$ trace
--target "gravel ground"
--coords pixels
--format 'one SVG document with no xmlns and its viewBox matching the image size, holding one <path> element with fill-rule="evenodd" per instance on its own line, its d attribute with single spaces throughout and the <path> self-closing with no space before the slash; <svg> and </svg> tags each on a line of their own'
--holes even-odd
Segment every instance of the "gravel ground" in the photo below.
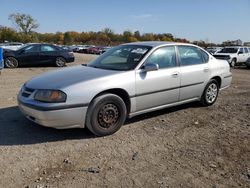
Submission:
<svg viewBox="0 0 250 188">
<path fill-rule="evenodd" d="M 139 116 L 129 120 L 116 134 L 101 138 L 93 136 L 89 131 L 84 129 L 64 130 L 58 130 L 42 127 L 25 119 L 17 107 L 16 96 L 22 84 L 27 80 L 36 75 L 57 68 L 53 67 L 28 67 L 15 69 L 5 69 L 0 77 L 0 187 L 216 187 L 220 188 L 235 187 L 250 187 L 250 70 L 240 68 L 232 70 L 233 74 L 233 82 L 230 88 L 220 93 L 218 100 L 212 107 L 201 107 L 196 102 Z M 76 54 L 76 62 L 67 66 L 73 66 L 77 64 L 88 62 L 97 56 Z"/>
</svg>

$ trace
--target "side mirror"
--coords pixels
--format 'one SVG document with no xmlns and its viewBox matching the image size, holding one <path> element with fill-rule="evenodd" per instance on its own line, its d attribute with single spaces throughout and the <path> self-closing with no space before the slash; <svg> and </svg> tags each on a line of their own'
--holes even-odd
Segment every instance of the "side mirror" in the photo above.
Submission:
<svg viewBox="0 0 250 188">
<path fill-rule="evenodd" d="M 157 64 L 147 63 L 149 64 L 145 64 L 142 68 L 143 70 L 147 72 L 152 71 L 158 70 L 159 69 L 159 65 Z"/>
<path fill-rule="evenodd" d="M 243 52 L 241 51 L 239 51 L 238 54 L 243 54 Z"/>
</svg>

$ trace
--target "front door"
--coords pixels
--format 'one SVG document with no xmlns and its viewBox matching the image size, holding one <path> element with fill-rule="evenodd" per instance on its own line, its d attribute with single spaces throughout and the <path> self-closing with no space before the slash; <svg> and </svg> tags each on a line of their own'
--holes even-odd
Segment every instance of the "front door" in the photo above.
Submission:
<svg viewBox="0 0 250 188">
<path fill-rule="evenodd" d="M 244 52 L 243 48 L 240 48 L 239 53 L 238 51 L 238 55 L 237 62 L 239 63 L 246 62 L 247 58 L 247 54 L 245 53 Z"/>
<path fill-rule="evenodd" d="M 176 52 L 174 46 L 169 46 L 165 47 L 162 47 L 156 50 L 149 56 L 144 65 L 149 64 L 156 64 L 159 66 L 159 70 L 150 71 L 146 71 L 142 69 L 136 71 L 136 111 L 146 110 L 147 109 L 157 107 L 159 106 L 176 102 L 179 100 L 180 75 L 180 69 L 176 62 Z"/>
<path fill-rule="evenodd" d="M 40 45 L 38 44 L 33 44 L 35 45 L 30 45 L 26 47 L 19 52 L 20 53 L 18 58 L 21 63 L 22 61 L 22 64 L 31 64 L 35 65 L 39 63 L 40 60 L 39 55 Z"/>
</svg>

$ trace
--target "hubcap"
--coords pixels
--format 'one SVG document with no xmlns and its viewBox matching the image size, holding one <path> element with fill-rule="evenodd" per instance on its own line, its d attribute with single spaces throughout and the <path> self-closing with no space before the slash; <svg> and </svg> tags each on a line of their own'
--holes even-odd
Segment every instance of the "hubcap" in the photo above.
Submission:
<svg viewBox="0 0 250 188">
<path fill-rule="evenodd" d="M 5 61 L 6 66 L 10 68 L 18 67 L 17 66 L 17 61 L 13 58 L 9 57 L 11 58 L 7 58 Z"/>
<path fill-rule="evenodd" d="M 57 58 L 56 60 L 56 64 L 59 66 L 64 66 L 65 62 L 64 59 L 60 58 Z"/>
<path fill-rule="evenodd" d="M 235 60 L 232 60 L 231 65 L 233 68 L 235 65 Z"/>
<path fill-rule="evenodd" d="M 218 92 L 218 88 L 216 84 L 214 83 L 212 83 L 212 85 L 211 83 L 207 89 L 206 95 L 206 99 L 208 103 L 213 103 L 216 99 Z"/>
<path fill-rule="evenodd" d="M 119 112 L 117 106 L 113 104 L 105 104 L 100 110 L 98 114 L 98 121 L 101 127 L 106 128 L 110 128 L 110 127 L 115 125 L 117 122 L 119 118 Z"/>
</svg>

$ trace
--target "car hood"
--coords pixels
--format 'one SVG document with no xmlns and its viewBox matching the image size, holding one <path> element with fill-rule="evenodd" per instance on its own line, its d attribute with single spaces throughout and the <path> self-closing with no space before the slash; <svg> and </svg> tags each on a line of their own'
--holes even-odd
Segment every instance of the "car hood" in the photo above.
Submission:
<svg viewBox="0 0 250 188">
<path fill-rule="evenodd" d="M 62 89 L 69 86 L 82 82 L 89 81 L 95 79 L 101 78 L 102 77 L 109 76 L 117 74 L 122 71 L 107 70 L 105 69 L 101 69 L 80 65 L 82 66 L 76 66 L 68 68 L 64 68 L 60 70 L 53 71 L 43 74 L 40 75 L 33 78 L 26 83 L 26 87 L 34 89 Z"/>
</svg>

